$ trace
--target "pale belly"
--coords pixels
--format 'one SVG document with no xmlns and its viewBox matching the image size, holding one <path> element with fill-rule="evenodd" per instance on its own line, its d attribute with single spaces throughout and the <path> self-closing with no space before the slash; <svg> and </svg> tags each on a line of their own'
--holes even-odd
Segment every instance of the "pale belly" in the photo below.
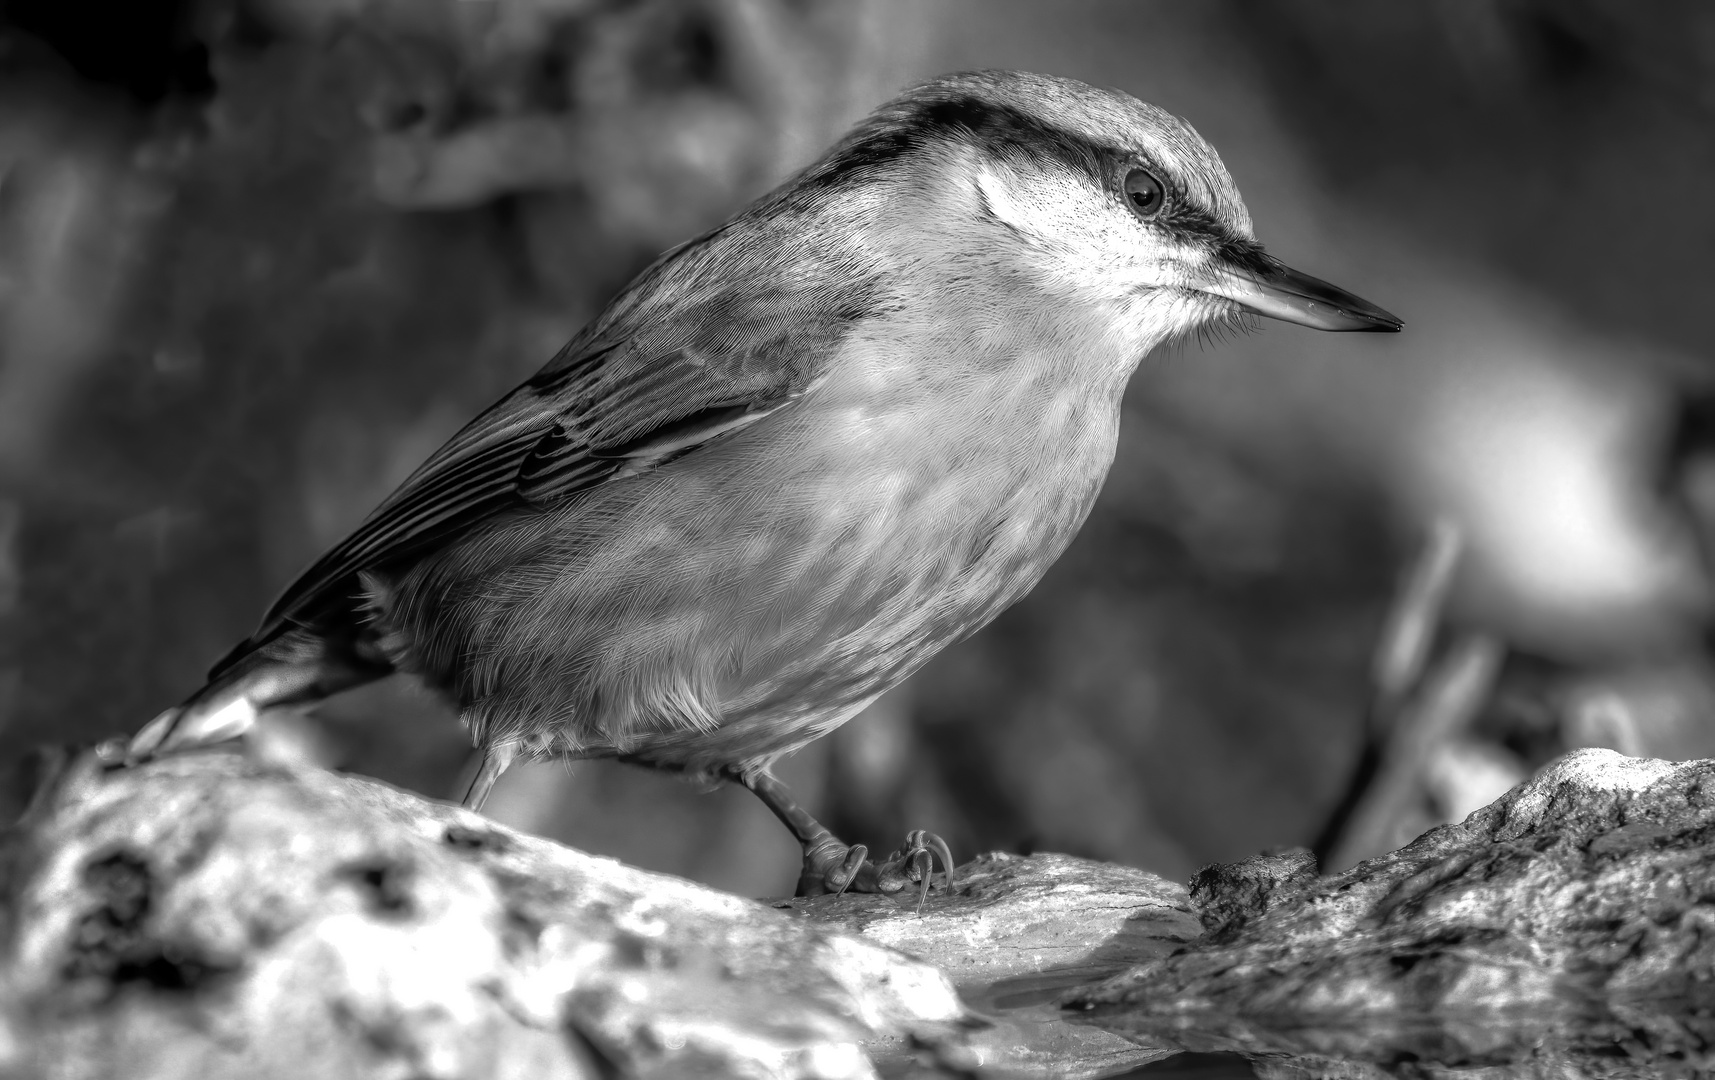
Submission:
<svg viewBox="0 0 1715 1080">
<path fill-rule="evenodd" d="M 1030 589 L 1068 544 L 1089 511 L 1112 458 L 1117 427 L 1117 392 L 1081 399 L 1044 391 L 1005 397 L 1014 407 L 959 431 L 906 408 L 856 409 L 810 401 L 659 470 L 604 485 L 563 510 L 517 516 L 475 542 L 458 543 L 396 584 L 386 621 L 418 669 L 459 697 L 478 741 L 516 740 L 526 752 L 580 756 L 619 754 L 692 769 L 764 763 L 836 727 L 948 645 L 974 632 Z"/>
</svg>

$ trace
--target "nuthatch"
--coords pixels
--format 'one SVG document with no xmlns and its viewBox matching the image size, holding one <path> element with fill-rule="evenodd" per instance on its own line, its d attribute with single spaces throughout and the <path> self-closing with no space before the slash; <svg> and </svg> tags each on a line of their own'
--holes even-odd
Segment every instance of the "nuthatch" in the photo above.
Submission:
<svg viewBox="0 0 1715 1080">
<path fill-rule="evenodd" d="M 1237 189 L 1215 152 L 1181 119 L 1122 94 L 1035 73 L 981 72 L 936 78 L 879 107 L 811 166 L 719 227 L 661 256 L 537 374 L 472 421 L 282 595 L 254 634 L 213 669 L 207 686 L 134 737 L 131 760 L 241 734 L 267 708 L 304 703 L 399 670 L 416 673 L 457 701 L 484 759 L 465 802 L 476 809 L 515 756 L 612 757 L 744 783 L 789 827 L 804 849 L 800 892 L 928 888 L 932 851 L 951 872 L 945 843 L 921 830 L 879 865 L 814 821 L 769 772 L 776 759 L 839 726 L 946 646 L 971 634 L 1028 592 L 1069 543 L 1090 510 L 1115 453 L 1121 393 L 1141 358 L 1166 341 L 1249 312 L 1324 330 L 1399 330 L 1399 320 L 1356 296 L 1283 266 L 1258 245 Z"/>
</svg>

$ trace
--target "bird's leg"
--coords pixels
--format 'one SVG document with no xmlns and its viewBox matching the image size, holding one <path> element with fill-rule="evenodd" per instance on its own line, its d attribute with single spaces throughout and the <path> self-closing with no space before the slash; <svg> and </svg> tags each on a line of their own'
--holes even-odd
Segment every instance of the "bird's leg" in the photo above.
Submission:
<svg viewBox="0 0 1715 1080">
<path fill-rule="evenodd" d="M 879 865 L 869 860 L 865 845 L 845 845 L 796 802 L 784 784 L 764 770 L 751 772 L 730 768 L 726 774 L 752 791 L 794 835 L 803 849 L 803 866 L 796 892 L 798 896 L 841 894 L 848 889 L 893 895 L 916 883 L 919 889 L 919 908 L 928 893 L 935 858 L 939 857 L 946 874 L 946 887 L 951 890 L 953 867 L 950 850 L 942 838 L 920 829 L 908 833 L 904 847 Z"/>
<path fill-rule="evenodd" d="M 799 842 L 803 851 L 803 867 L 795 895 L 806 896 L 842 893 L 855 884 L 860 891 L 878 891 L 874 865 L 867 860 L 867 849 L 863 844 L 847 846 L 797 803 L 785 785 L 766 771 L 750 772 L 731 770 L 727 773 L 757 795 Z"/>
<path fill-rule="evenodd" d="M 481 751 L 481 762 L 461 802 L 465 808 L 475 812 L 481 811 L 494 785 L 516 756 L 516 743 L 503 742 L 484 746 Z"/>
</svg>

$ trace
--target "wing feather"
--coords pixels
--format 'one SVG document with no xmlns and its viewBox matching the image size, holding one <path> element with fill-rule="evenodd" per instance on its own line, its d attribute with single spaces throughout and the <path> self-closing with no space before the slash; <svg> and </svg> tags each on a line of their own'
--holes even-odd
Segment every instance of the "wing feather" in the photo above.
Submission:
<svg viewBox="0 0 1715 1080">
<path fill-rule="evenodd" d="M 292 624 L 311 625 L 348 614 L 358 601 L 360 572 L 400 564 L 445 544 L 494 515 L 516 508 L 554 504 L 639 467 L 659 467 L 796 400 L 827 368 L 852 325 L 876 310 L 878 280 L 840 266 L 821 276 L 801 273 L 804 231 L 776 220 L 774 238 L 755 235 L 766 226 L 740 221 L 667 253 L 617 297 L 605 312 L 533 377 L 478 416 L 419 468 L 354 531 L 302 574 L 273 605 L 256 635 L 225 660 L 215 673 Z M 770 261 L 793 269 L 770 275 L 745 250 L 770 240 L 792 258 Z"/>
</svg>

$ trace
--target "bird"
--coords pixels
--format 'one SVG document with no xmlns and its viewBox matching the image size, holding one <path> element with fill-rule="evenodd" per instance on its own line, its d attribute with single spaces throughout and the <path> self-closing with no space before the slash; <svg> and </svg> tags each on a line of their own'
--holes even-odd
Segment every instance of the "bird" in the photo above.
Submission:
<svg viewBox="0 0 1715 1080">
<path fill-rule="evenodd" d="M 481 760 L 463 803 L 476 811 L 514 759 L 611 757 L 748 788 L 784 823 L 803 849 L 798 894 L 929 891 L 936 858 L 950 887 L 954 861 L 943 839 L 919 828 L 885 859 L 833 836 L 771 772 L 779 758 L 840 726 L 943 649 L 975 632 L 1034 587 L 1086 520 L 1115 455 L 1122 391 L 1148 353 L 1187 336 L 1261 316 L 1328 331 L 1399 331 L 1400 319 L 1349 292 L 1289 268 L 1262 248 L 1229 170 L 1187 121 L 1123 93 L 1052 75 L 990 69 L 933 77 L 876 108 L 809 165 L 717 227 L 659 256 L 536 374 L 478 415 L 283 592 L 253 633 L 214 667 L 202 689 L 142 727 L 124 750 L 127 764 L 239 737 L 270 709 L 301 706 L 396 672 L 412 673 L 457 704 Z"/>
</svg>

